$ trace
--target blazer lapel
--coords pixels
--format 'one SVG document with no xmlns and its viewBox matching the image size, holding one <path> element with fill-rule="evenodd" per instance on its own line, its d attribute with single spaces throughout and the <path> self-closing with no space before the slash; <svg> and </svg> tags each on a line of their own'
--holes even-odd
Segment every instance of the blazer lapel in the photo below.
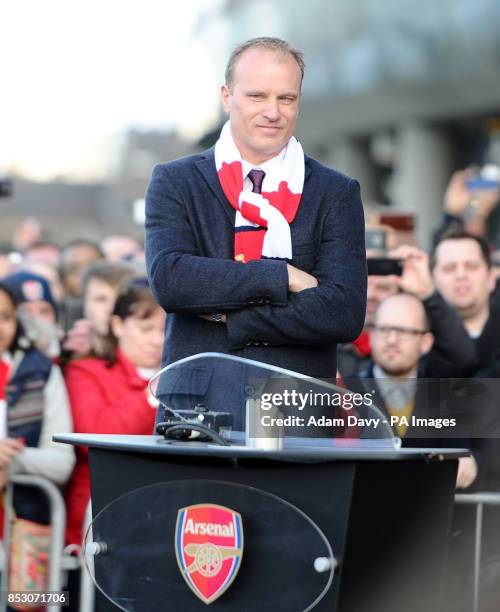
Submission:
<svg viewBox="0 0 500 612">
<path fill-rule="evenodd" d="M 222 189 L 216 170 L 214 155 L 214 149 L 213 147 L 202 154 L 202 158 L 196 162 L 196 165 L 206 182 L 209 188 L 217 198 L 217 200 L 230 220 L 232 225 L 234 225 L 235 210 L 227 199 Z"/>
<path fill-rule="evenodd" d="M 201 158 L 195 163 L 206 182 L 209 188 L 215 196 L 233 225 L 234 223 L 235 210 L 227 199 L 222 189 L 216 170 L 214 155 L 214 146 L 203 153 Z M 304 184 L 303 193 L 305 189 L 305 184 L 309 177 L 312 171 L 308 156 L 305 156 L 305 167 Z"/>
</svg>

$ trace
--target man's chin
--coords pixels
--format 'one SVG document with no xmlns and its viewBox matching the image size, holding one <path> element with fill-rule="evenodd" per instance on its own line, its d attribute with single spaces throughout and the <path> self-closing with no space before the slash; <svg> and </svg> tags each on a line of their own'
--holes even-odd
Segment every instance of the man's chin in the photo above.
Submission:
<svg viewBox="0 0 500 612">
<path fill-rule="evenodd" d="M 403 377 L 410 374 L 410 372 L 413 370 L 396 364 L 379 364 L 379 366 L 387 377 Z"/>
</svg>

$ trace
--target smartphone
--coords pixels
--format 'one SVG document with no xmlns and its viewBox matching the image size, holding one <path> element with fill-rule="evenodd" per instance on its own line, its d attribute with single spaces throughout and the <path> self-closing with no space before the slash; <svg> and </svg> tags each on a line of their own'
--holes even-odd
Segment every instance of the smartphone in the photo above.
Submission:
<svg viewBox="0 0 500 612">
<path fill-rule="evenodd" d="M 500 188 L 500 167 L 492 164 L 485 165 L 477 175 L 472 177 L 466 181 L 466 185 L 469 191 L 490 190 L 495 190 Z"/>
<path fill-rule="evenodd" d="M 386 231 L 383 229 L 367 228 L 365 231 L 365 245 L 366 249 L 386 250 L 386 237 L 387 239 Z"/>
<path fill-rule="evenodd" d="M 367 258 L 368 275 L 374 275 L 383 276 L 392 275 L 401 276 L 403 272 L 403 260 L 399 259 L 385 258 Z"/>
<path fill-rule="evenodd" d="M 466 186 L 469 191 L 490 190 L 494 190 L 500 188 L 500 182 L 495 180 L 487 179 L 480 177 L 474 177 L 466 181 Z"/>
</svg>

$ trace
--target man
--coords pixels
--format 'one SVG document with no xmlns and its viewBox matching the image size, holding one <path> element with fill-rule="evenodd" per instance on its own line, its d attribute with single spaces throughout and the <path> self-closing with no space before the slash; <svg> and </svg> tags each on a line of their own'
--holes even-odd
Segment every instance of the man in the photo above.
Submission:
<svg viewBox="0 0 500 612">
<path fill-rule="evenodd" d="M 36 348 L 51 357 L 56 357 L 59 353 L 60 330 L 57 319 L 57 305 L 53 297 L 49 282 L 40 275 L 28 271 L 20 270 L 1 279 L 4 286 L 8 288 L 15 297 L 18 305 L 17 311 L 23 323 L 26 333 L 36 346 Z"/>
<path fill-rule="evenodd" d="M 201 154 L 155 167 L 146 200 L 146 256 L 151 286 L 159 303 L 169 314 L 163 360 L 165 364 L 203 351 L 215 351 L 253 359 L 318 377 L 336 377 L 336 344 L 356 338 L 363 324 L 366 294 L 366 271 L 362 207 L 357 182 L 306 157 L 294 134 L 298 114 L 304 65 L 302 54 L 285 42 L 274 38 L 257 38 L 244 43 L 231 54 L 226 71 L 226 81 L 221 90 L 224 109 L 230 116 L 215 147 Z"/>
<path fill-rule="evenodd" d="M 494 354 L 500 347 L 500 314 L 498 301 L 491 298 L 495 285 L 495 277 L 491 268 L 488 244 L 481 238 L 468 234 L 458 228 L 452 228 L 440 236 L 431 254 L 430 263 L 435 286 L 446 302 L 456 310 L 463 324 L 463 336 L 467 338 L 475 356 L 475 362 L 467 374 L 472 375 L 475 370 L 487 367 Z"/>
<path fill-rule="evenodd" d="M 364 331 L 351 347 L 341 347 L 339 354 L 339 370 L 343 378 L 347 379 L 366 369 L 370 363 L 371 336 L 375 315 L 381 303 L 389 297 L 401 291 L 412 295 L 422 302 L 435 339 L 431 349 L 425 360 L 426 366 L 425 376 L 433 378 L 466 376 L 476 361 L 475 351 L 464 331 L 461 319 L 455 311 L 441 296 L 435 289 L 429 266 L 429 257 L 424 251 L 409 245 L 402 245 L 388 252 L 390 258 L 399 259 L 402 263 L 402 275 L 368 276 L 367 305 Z"/>
<path fill-rule="evenodd" d="M 47 280 L 40 275 L 27 271 L 22 270 L 6 276 L 3 280 L 4 284 L 9 286 L 19 304 L 18 311 L 23 314 L 33 318 L 41 320 L 50 325 L 54 325 L 57 320 L 57 305 L 53 297 L 51 289 Z"/>
<path fill-rule="evenodd" d="M 393 427 L 406 446 L 455 446 L 453 440 L 441 440 L 437 437 L 441 430 L 437 429 L 432 439 L 425 438 L 429 430 L 414 428 L 412 418 L 443 418 L 449 416 L 443 412 L 437 385 L 432 384 L 417 386 L 417 380 L 428 376 L 427 364 L 424 356 L 430 352 L 434 341 L 424 307 L 417 297 L 402 292 L 384 300 L 377 310 L 371 339 L 372 345 L 372 365 L 359 376 L 368 391 L 376 387 L 377 405 L 390 417 L 394 417 Z M 474 457 L 460 458 L 456 487 L 463 488 L 469 487 L 477 476 L 477 465 Z M 463 447 L 466 442 L 457 445 Z"/>
</svg>

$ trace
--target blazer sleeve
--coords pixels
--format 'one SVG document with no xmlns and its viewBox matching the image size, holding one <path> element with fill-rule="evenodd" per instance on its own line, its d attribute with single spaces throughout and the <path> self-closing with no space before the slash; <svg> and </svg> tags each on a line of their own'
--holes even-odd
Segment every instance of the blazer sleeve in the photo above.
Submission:
<svg viewBox="0 0 500 612">
<path fill-rule="evenodd" d="M 446 303 L 440 293 L 436 292 L 422 302 L 430 322 L 432 332 L 434 336 L 434 343 L 426 361 L 425 377 L 440 378 L 467 377 L 477 368 L 478 362 L 476 349 L 473 341 L 468 334 L 456 310 Z"/>
<path fill-rule="evenodd" d="M 185 204 L 185 198 L 189 197 L 179 184 L 179 178 L 168 164 L 155 166 L 146 196 L 146 235 L 145 246 L 147 267 L 152 290 L 159 304 L 168 312 L 183 312 L 193 314 L 200 314 L 234 310 L 252 306 L 260 301 L 278 306 L 287 305 L 288 274 L 285 261 L 269 260 L 253 261 L 245 264 L 228 259 L 219 259 L 200 256 L 200 249 L 190 222 Z"/>
<path fill-rule="evenodd" d="M 326 216 L 322 231 L 318 258 L 312 274 L 318 279 L 318 287 L 290 294 L 286 305 L 282 307 L 267 305 L 228 313 L 227 326 L 230 348 L 234 350 L 250 343 L 274 346 L 289 345 L 322 345 L 333 342 L 347 342 L 356 338 L 361 331 L 364 323 L 366 304 L 366 260 L 363 211 L 358 182 L 350 178 L 338 201 L 330 209 Z"/>
</svg>

